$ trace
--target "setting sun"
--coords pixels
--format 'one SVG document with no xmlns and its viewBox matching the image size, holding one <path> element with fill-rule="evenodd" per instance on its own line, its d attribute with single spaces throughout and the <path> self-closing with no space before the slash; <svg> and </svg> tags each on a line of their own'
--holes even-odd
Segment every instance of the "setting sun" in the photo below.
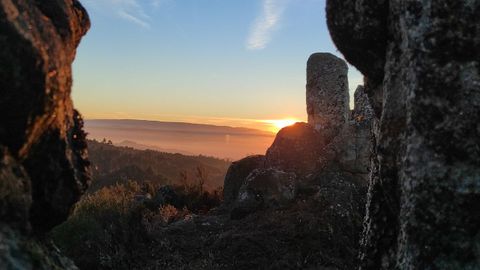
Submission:
<svg viewBox="0 0 480 270">
<path fill-rule="evenodd" d="M 271 128 L 270 128 L 272 132 L 277 132 L 281 129 L 288 126 L 295 124 L 296 122 L 300 122 L 300 120 L 291 118 L 286 119 L 269 120 L 265 120 L 266 123 L 270 124 Z"/>
</svg>

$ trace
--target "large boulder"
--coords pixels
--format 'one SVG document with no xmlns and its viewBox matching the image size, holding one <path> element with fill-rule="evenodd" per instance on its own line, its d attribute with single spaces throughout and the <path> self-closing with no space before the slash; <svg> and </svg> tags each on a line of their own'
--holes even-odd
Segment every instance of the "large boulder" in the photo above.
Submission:
<svg viewBox="0 0 480 270">
<path fill-rule="evenodd" d="M 480 34 L 480 1 L 427 0 L 423 1 L 388 1 L 328 0 L 327 5 L 328 25 L 334 41 L 346 58 L 366 76 L 366 91 L 375 111 L 374 128 L 374 151 L 361 256 L 361 269 L 476 269 L 480 267 L 479 239 L 480 216 L 477 211 L 480 200 L 480 104 Z"/>
<path fill-rule="evenodd" d="M 244 183 L 248 175 L 253 171 L 264 166 L 265 157 L 262 155 L 253 155 L 232 163 L 227 172 L 225 177 L 223 195 L 224 193 L 224 202 L 227 206 L 234 202 L 237 198 L 240 188 Z"/>
<path fill-rule="evenodd" d="M 345 61 L 329 53 L 315 53 L 310 56 L 307 63 L 307 72 L 306 99 L 308 118 L 308 123 L 317 130 L 321 131 L 327 140 L 335 137 L 348 121 L 349 115 L 348 72 L 348 67 Z"/>
<path fill-rule="evenodd" d="M 274 141 L 266 153 L 265 160 L 265 168 L 273 168 L 289 172 L 293 172 L 299 175 L 304 175 L 314 172 L 317 167 L 318 160 L 322 153 L 322 150 L 326 144 L 326 139 L 323 133 L 314 129 L 311 125 L 304 123 L 295 123 L 297 124 L 283 128 L 278 132 Z"/>
<path fill-rule="evenodd" d="M 293 173 L 288 173 L 270 168 L 268 169 L 256 169 L 246 178 L 245 182 L 240 189 L 232 211 L 232 218 L 242 218 L 247 214 L 255 211 L 260 208 L 277 208 L 286 206 L 295 199 L 297 187 L 297 176 Z"/>
<path fill-rule="evenodd" d="M 13 0 L 0 2 L 0 61 L 3 65 L 0 69 L 0 142 L 23 167 L 30 178 L 31 193 L 33 201 L 30 211 L 30 222 L 36 232 L 44 232 L 66 219 L 71 207 L 79 198 L 86 188 L 89 180 L 89 164 L 86 151 L 85 135 L 82 129 L 83 122 L 80 116 L 74 109 L 70 96 L 72 81 L 71 65 L 74 59 L 77 46 L 89 27 L 88 15 L 77 0 L 69 0 L 49 2 L 43 1 L 32 2 L 21 0 Z"/>
</svg>

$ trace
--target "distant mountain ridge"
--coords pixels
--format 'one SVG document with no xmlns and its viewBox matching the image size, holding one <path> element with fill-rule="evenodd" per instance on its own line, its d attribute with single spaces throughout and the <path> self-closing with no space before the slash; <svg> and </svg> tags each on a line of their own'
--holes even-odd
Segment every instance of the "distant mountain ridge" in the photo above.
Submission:
<svg viewBox="0 0 480 270">
<path fill-rule="evenodd" d="M 117 143 L 113 142 L 114 147 L 115 146 L 123 147 L 127 147 L 139 150 L 151 150 L 160 152 L 171 153 L 176 153 L 190 156 L 194 155 L 193 153 L 176 149 L 170 148 L 163 148 L 151 145 L 147 145 L 138 143 L 134 141 L 126 140 Z"/>
<path fill-rule="evenodd" d="M 224 159 L 237 160 L 245 157 L 249 155 L 264 154 L 266 150 L 271 144 L 274 138 L 274 134 L 266 131 L 240 127 L 234 127 L 175 122 L 166 122 L 143 120 L 117 119 L 91 119 L 85 121 L 85 129 L 88 134 L 88 138 L 103 141 L 103 139 L 110 140 L 116 145 L 126 146 L 141 150 L 148 149 L 171 153 L 179 153 L 187 155 L 203 155 L 216 157 Z"/>
<path fill-rule="evenodd" d="M 172 122 L 148 120 L 124 119 L 87 119 L 85 122 L 87 126 L 91 126 L 102 125 L 100 126 L 111 125 L 116 128 L 127 127 L 141 127 L 142 129 L 159 130 L 163 130 L 171 132 L 201 133 L 215 133 L 235 135 L 245 135 L 268 136 L 270 137 L 275 135 L 270 132 L 257 129 L 216 125 L 191 123 L 185 122 Z"/>
</svg>

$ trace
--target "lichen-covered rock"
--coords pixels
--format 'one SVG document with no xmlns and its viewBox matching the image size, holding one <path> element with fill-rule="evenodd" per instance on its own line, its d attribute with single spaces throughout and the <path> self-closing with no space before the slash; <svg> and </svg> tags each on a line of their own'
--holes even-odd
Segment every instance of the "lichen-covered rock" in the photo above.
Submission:
<svg viewBox="0 0 480 270">
<path fill-rule="evenodd" d="M 262 207 L 273 208 L 284 207 L 295 199 L 297 187 L 297 176 L 293 173 L 289 173 L 271 168 L 267 169 L 256 169 L 246 178 L 245 183 L 241 186 L 232 211 L 232 218 L 239 218 L 256 210 Z"/>
<path fill-rule="evenodd" d="M 372 151 L 372 138 L 370 126 L 352 120 L 351 123 L 342 130 L 339 135 L 334 138 L 331 143 L 324 148 L 320 157 L 319 155 L 317 166 L 317 171 L 325 170 L 334 171 L 347 172 L 368 181 L 370 170 L 370 159 Z"/>
<path fill-rule="evenodd" d="M 372 121 L 374 117 L 373 109 L 367 94 L 363 85 L 358 85 L 354 93 L 354 108 L 352 112 L 352 117 L 357 123 L 361 123 L 369 125 Z"/>
<path fill-rule="evenodd" d="M 253 155 L 232 163 L 229 168 L 226 174 L 224 182 L 224 188 L 223 192 L 224 196 L 224 204 L 229 205 L 234 202 L 237 198 L 240 188 L 244 183 L 248 175 L 254 170 L 260 168 L 264 166 L 265 157 L 262 155 Z"/>
<path fill-rule="evenodd" d="M 348 68 L 345 61 L 329 53 L 315 53 L 310 56 L 307 63 L 307 72 L 306 99 L 308 118 L 308 123 L 317 130 L 321 131 L 326 140 L 333 138 L 344 126 L 347 122 L 349 117 L 349 107 L 348 80 L 347 78 Z"/>
<path fill-rule="evenodd" d="M 365 93 L 363 86 L 358 86 L 355 95 L 355 107 L 351 114 L 350 120 L 333 140 L 323 148 L 317 160 L 317 171 L 328 170 L 332 171 L 347 172 L 363 179 L 368 181 L 371 166 L 370 161 L 372 153 L 372 133 L 373 111 L 368 98 Z"/>
<path fill-rule="evenodd" d="M 70 96 L 72 81 L 71 65 L 74 59 L 76 48 L 81 38 L 89 28 L 89 22 L 87 14 L 77 0 L 53 1 L 38 1 L 12 0 L 0 2 L 0 61 L 2 65 L 0 69 L 0 144 L 6 148 L 13 158 L 21 164 L 29 178 L 33 202 L 30 211 L 30 223 L 35 231 L 44 232 L 66 219 L 71 207 L 78 199 L 85 189 L 89 180 L 89 165 L 86 152 L 85 135 L 82 129 L 82 119 L 74 109 Z"/>
<path fill-rule="evenodd" d="M 304 123 L 298 123 L 284 128 L 278 132 L 274 141 L 270 148 L 267 150 L 265 158 L 265 168 L 274 168 L 289 172 L 293 172 L 299 175 L 304 175 L 314 172 L 317 167 L 318 158 L 322 155 L 322 150 L 326 144 L 326 139 L 323 132 L 315 130 L 311 125 Z"/>
<path fill-rule="evenodd" d="M 328 24 L 334 41 L 346 58 L 366 76 L 366 91 L 375 111 L 375 157 L 372 161 L 372 173 L 369 190 L 361 258 L 361 269 L 476 269 L 480 267 L 480 261 L 478 229 L 480 225 L 478 206 L 480 202 L 480 125 L 480 59 L 480 53 L 477 49 L 480 45 L 480 3 L 476 1 L 379 1 L 329 0 L 327 4 Z"/>
</svg>

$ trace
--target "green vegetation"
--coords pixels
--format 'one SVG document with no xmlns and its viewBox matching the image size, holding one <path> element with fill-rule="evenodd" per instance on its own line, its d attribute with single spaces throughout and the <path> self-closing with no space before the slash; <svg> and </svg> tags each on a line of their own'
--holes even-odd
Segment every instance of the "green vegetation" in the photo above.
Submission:
<svg viewBox="0 0 480 270">
<path fill-rule="evenodd" d="M 95 192 L 87 195 L 79 202 L 70 218 L 51 232 L 51 236 L 54 241 L 66 255 L 73 259 L 81 269 L 130 269 L 138 256 L 146 256 L 140 251 L 149 252 L 148 246 L 152 241 L 148 235 L 152 232 L 173 222 L 189 218 L 193 215 L 205 212 L 220 204 L 222 196 L 221 190 L 210 192 L 204 191 L 202 183 L 200 180 L 195 184 L 184 186 L 168 186 L 160 187 L 149 182 L 141 184 L 133 181 L 102 188 Z"/>
<path fill-rule="evenodd" d="M 93 184 L 86 195 L 78 202 L 70 218 L 51 232 L 51 237 L 63 252 L 75 261 L 81 269 L 130 269 L 139 255 L 144 256 L 141 251 L 148 252 L 151 241 L 148 234 L 175 221 L 187 219 L 193 215 L 207 212 L 221 203 L 223 178 L 230 163 L 227 161 L 205 156 L 188 156 L 122 147 L 117 147 L 105 140 L 104 142 L 88 141 L 90 155 L 93 171 Z"/>
<path fill-rule="evenodd" d="M 223 186 L 223 181 L 230 162 L 226 160 L 203 156 L 188 156 L 180 154 L 165 153 L 151 150 L 138 150 L 127 147 L 119 147 L 115 146 L 109 141 L 100 142 L 92 140 L 88 140 L 89 154 L 90 161 L 92 162 L 93 182 L 90 188 L 90 192 L 94 192 L 104 187 L 125 183 L 131 180 L 141 183 L 146 182 L 154 183 L 158 185 L 175 184 L 182 183 L 183 185 L 196 183 L 199 168 L 205 176 L 203 184 L 204 188 L 211 191 Z"/>
</svg>

